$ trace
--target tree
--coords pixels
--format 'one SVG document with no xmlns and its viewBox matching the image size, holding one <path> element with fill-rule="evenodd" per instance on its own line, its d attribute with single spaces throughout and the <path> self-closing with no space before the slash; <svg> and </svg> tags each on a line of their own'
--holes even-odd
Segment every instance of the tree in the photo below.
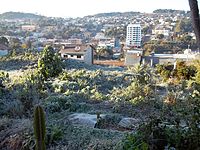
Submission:
<svg viewBox="0 0 200 150">
<path fill-rule="evenodd" d="M 99 61 L 100 57 L 100 56 L 104 55 L 106 52 L 106 47 L 97 47 L 96 49 L 96 53 Z"/>
<path fill-rule="evenodd" d="M 179 33 L 192 32 L 193 28 L 192 30 L 192 26 L 191 19 L 184 18 L 182 19 L 178 21 L 177 20 L 176 26 L 174 30 L 176 33 Z"/>
<path fill-rule="evenodd" d="M 192 36 L 188 35 L 184 35 L 180 40 L 184 42 L 184 43 L 188 45 L 192 45 Z"/>
<path fill-rule="evenodd" d="M 58 55 L 54 52 L 54 49 L 50 46 L 46 46 L 43 51 L 41 55 L 41 57 L 38 61 L 38 68 L 39 74 L 40 72 L 43 76 L 45 80 L 49 78 L 50 77 L 54 77 L 58 75 L 62 72 L 62 62 Z"/>
<path fill-rule="evenodd" d="M 163 39 L 164 37 L 164 35 L 162 34 L 158 34 L 157 37 L 159 39 Z"/>
<path fill-rule="evenodd" d="M 12 38 L 10 41 L 10 45 L 11 49 L 12 49 L 15 50 L 13 49 L 17 50 L 21 49 L 22 41 L 21 43 L 20 39 L 16 38 Z"/>
<path fill-rule="evenodd" d="M 193 26 L 197 41 L 199 47 L 200 49 L 200 20 L 199 16 L 200 18 L 199 14 L 198 1 L 196 0 L 187 0 L 189 1 L 190 11 L 191 9 L 191 14 L 192 22 Z"/>
<path fill-rule="evenodd" d="M 142 28 L 142 32 L 144 35 L 148 34 L 148 33 L 150 29 L 150 27 L 148 26 L 146 26 Z"/>
</svg>

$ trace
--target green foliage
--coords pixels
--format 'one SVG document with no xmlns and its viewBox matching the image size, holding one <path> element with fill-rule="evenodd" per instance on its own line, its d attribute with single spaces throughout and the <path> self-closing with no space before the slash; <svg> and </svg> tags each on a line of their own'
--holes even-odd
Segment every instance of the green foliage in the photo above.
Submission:
<svg viewBox="0 0 200 150">
<path fill-rule="evenodd" d="M 182 19 L 178 21 L 177 22 L 175 29 L 175 32 L 182 33 L 192 32 L 193 31 L 192 24 L 191 20 L 189 19 L 184 19 L 186 18 Z"/>
<path fill-rule="evenodd" d="M 149 148 L 148 144 L 145 142 L 143 140 L 142 136 L 140 134 L 136 133 L 137 134 L 129 134 L 119 143 L 118 144 L 116 148 L 116 149 L 131 150 L 148 150 Z"/>
<path fill-rule="evenodd" d="M 195 76 L 196 72 L 196 68 L 193 66 L 187 66 L 185 62 L 178 61 L 176 65 L 176 69 L 174 71 L 173 77 L 174 76 L 180 80 L 180 79 L 184 79 L 188 80 Z"/>
<path fill-rule="evenodd" d="M 9 74 L 4 72 L 1 72 L 0 70 L 0 87 L 4 86 L 3 85 L 3 82 L 5 82 L 9 80 Z"/>
<path fill-rule="evenodd" d="M 34 113 L 34 132 L 36 140 L 36 149 L 39 150 L 44 150 L 46 149 L 45 142 L 46 130 L 45 119 L 45 115 L 42 107 L 38 105 L 39 106 L 36 106 Z"/>
<path fill-rule="evenodd" d="M 0 97 L 0 115 L 14 115 L 20 117 L 25 115 L 32 110 L 34 105 L 40 101 L 42 106 L 51 118 L 48 122 L 46 143 L 48 147 L 55 146 L 58 150 L 66 142 L 65 149 L 113 149 L 119 141 L 123 137 L 125 132 L 120 131 L 129 130 L 118 126 L 123 116 L 126 117 L 136 117 L 141 116 L 141 120 L 144 120 L 144 125 L 140 127 L 137 133 L 126 137 L 116 148 L 120 149 L 162 149 L 166 148 L 187 149 L 195 149 L 199 144 L 199 111 L 199 102 L 200 90 L 198 80 L 199 64 L 194 63 L 194 67 L 181 62 L 177 62 L 177 69 L 172 72 L 174 66 L 169 64 L 157 66 L 157 73 L 154 69 L 147 66 L 136 66 L 127 70 L 111 71 L 114 68 L 108 68 L 98 67 L 103 70 L 99 70 L 73 69 L 69 69 L 59 74 L 57 78 L 49 78 L 45 82 L 41 72 L 35 71 L 30 72 L 26 71 L 20 77 L 11 75 L 12 78 L 7 78 L 4 72 L 0 77 L 6 78 L 3 83 L 7 93 Z M 101 114 L 98 114 L 99 121 L 96 127 L 100 129 L 90 129 L 71 124 L 67 116 L 74 112 L 85 113 L 89 113 L 93 114 L 97 112 L 107 115 L 101 118 Z M 179 80 L 176 85 L 172 84 L 160 84 L 161 80 L 160 75 L 167 80 L 171 76 Z M 22 57 L 15 59 L 18 60 L 23 59 L 29 60 L 36 59 L 27 53 Z M 118 113 L 116 117 L 109 113 L 113 110 Z M 70 124 L 70 126 L 64 124 L 64 122 Z M 109 131 L 105 129 L 112 129 L 112 132 Z M 57 124 L 63 122 L 62 126 Z M 117 136 L 113 138 L 114 132 Z M 91 67 L 97 68 L 95 65 Z M 153 117 L 149 118 L 150 114 Z"/>
<path fill-rule="evenodd" d="M 56 144 L 57 141 L 62 140 L 62 139 L 64 135 L 63 131 L 61 126 L 53 125 L 51 125 L 51 126 L 47 128 L 47 141 L 48 145 Z"/>
<path fill-rule="evenodd" d="M 123 35 L 125 36 L 126 34 L 126 28 L 124 27 L 114 27 L 106 29 L 105 34 L 105 36 L 112 37 L 119 37 Z"/>
<path fill-rule="evenodd" d="M 0 15 L 1 20 L 2 19 L 37 19 L 43 17 L 35 14 L 29 13 L 14 12 L 6 12 Z"/>
<path fill-rule="evenodd" d="M 72 108 L 73 102 L 66 96 L 50 96 L 52 97 L 48 97 L 47 100 L 46 98 L 44 102 L 46 110 L 50 113 L 61 112 L 62 110 L 66 110 L 70 108 L 71 106 Z"/>
<path fill-rule="evenodd" d="M 58 76 L 62 71 L 62 62 L 58 55 L 56 54 L 55 53 L 52 47 L 50 46 L 46 46 L 48 47 L 45 47 L 43 51 L 39 60 L 38 61 L 38 69 L 39 71 L 43 76 L 46 81 L 48 78 Z"/>
<path fill-rule="evenodd" d="M 182 150 L 187 149 L 189 150 L 198 149 L 200 142 L 200 131 L 199 127 L 200 119 L 200 110 L 199 112 L 200 104 L 199 102 L 200 98 L 200 93 L 193 87 L 187 89 L 180 86 L 171 87 L 167 96 L 163 98 L 163 107 L 160 115 L 158 116 L 155 115 L 150 117 L 148 122 L 140 127 L 139 131 L 144 135 L 143 140 L 147 141 L 151 149 L 163 149 L 167 147 L 173 147 Z M 175 90 L 175 93 L 171 92 Z"/>
<path fill-rule="evenodd" d="M 46 97 L 45 85 L 41 75 L 36 71 L 32 71 L 34 72 L 29 72 L 29 73 L 19 80 L 15 81 L 16 82 L 13 86 L 12 88 L 14 91 L 12 94 L 23 104 L 24 108 L 24 114 L 25 112 L 27 116 L 31 111 L 32 111 L 33 107 L 38 101 L 41 97 L 42 98 Z"/>
<path fill-rule="evenodd" d="M 174 66 L 170 64 L 162 65 L 157 65 L 156 68 L 157 73 L 160 74 L 164 81 L 166 81 L 172 77 L 178 80 L 179 81 L 183 79 L 188 80 L 193 78 L 194 76 L 195 78 L 196 71 L 196 67 L 192 65 L 186 65 L 186 62 L 181 61 L 177 61 L 176 65 L 176 69 L 174 69 Z"/>
<path fill-rule="evenodd" d="M 10 99 L 6 99 L 2 96 L 0 99 L 0 115 L 3 116 L 5 115 L 10 116 L 23 116 L 24 114 L 23 109 L 24 111 L 24 107 L 22 103 L 20 102 L 22 101 Z"/>
<path fill-rule="evenodd" d="M 0 96 L 4 96 L 3 95 L 5 88 L 6 81 L 7 83 L 9 80 L 9 74 L 4 72 L 1 72 L 0 70 Z"/>
<path fill-rule="evenodd" d="M 195 81 L 199 84 L 200 84 L 200 61 L 196 61 L 194 64 L 197 69 L 197 72 L 195 77 Z"/>
<path fill-rule="evenodd" d="M 133 68 L 130 68 L 129 72 L 131 72 L 132 80 L 130 84 L 126 87 L 121 88 L 113 88 L 111 96 L 111 100 L 115 101 L 116 102 L 129 102 L 134 105 L 139 103 L 142 102 L 146 102 L 154 96 L 154 88 L 155 80 L 153 77 L 153 73 L 149 67 L 147 66 L 137 66 Z"/>
</svg>

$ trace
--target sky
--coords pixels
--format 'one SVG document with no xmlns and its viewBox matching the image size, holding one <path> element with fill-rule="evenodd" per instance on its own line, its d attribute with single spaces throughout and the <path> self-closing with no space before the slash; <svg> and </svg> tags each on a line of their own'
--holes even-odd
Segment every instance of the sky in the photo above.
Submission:
<svg viewBox="0 0 200 150">
<path fill-rule="evenodd" d="M 146 13 L 151 12 L 156 9 L 170 9 L 185 10 L 189 10 L 189 7 L 188 0 L 1 0 L 0 11 L 0 13 L 2 13 L 10 11 L 23 12 L 34 13 L 51 17 L 82 17 L 88 15 L 93 15 L 98 13 L 111 12 L 122 12 L 131 11 L 148 12 Z M 200 7 L 200 2 L 199 5 Z"/>
</svg>

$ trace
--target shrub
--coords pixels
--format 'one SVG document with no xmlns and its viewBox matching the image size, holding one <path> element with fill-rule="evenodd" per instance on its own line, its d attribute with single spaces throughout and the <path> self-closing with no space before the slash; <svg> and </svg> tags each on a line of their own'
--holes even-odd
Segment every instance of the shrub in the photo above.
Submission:
<svg viewBox="0 0 200 150">
<path fill-rule="evenodd" d="M 151 69 L 147 66 L 138 66 L 135 68 L 131 68 L 129 71 L 133 74 L 129 75 L 132 76 L 132 82 L 126 87 L 117 88 L 113 88 L 112 92 L 111 93 L 111 100 L 115 101 L 116 102 L 129 102 L 134 105 L 144 101 L 149 102 L 147 101 L 153 97 L 154 97 L 154 93 L 155 79 L 153 78 L 153 74 L 154 74 Z"/>
<path fill-rule="evenodd" d="M 63 110 L 66 110 L 70 108 L 72 104 L 72 101 L 66 96 L 51 96 L 47 98 L 47 100 L 46 98 L 44 102 L 45 108 L 47 111 L 47 112 L 51 113 L 60 112 Z"/>
<path fill-rule="evenodd" d="M 39 71 L 43 76 L 45 80 L 49 78 L 50 77 L 54 77 L 59 75 L 62 71 L 62 62 L 57 53 L 56 55 L 52 47 L 50 46 L 46 46 L 48 47 L 45 47 L 41 55 L 41 56 L 38 61 L 38 69 Z"/>
<path fill-rule="evenodd" d="M 163 79 L 165 81 L 166 81 L 170 78 L 172 77 L 177 79 L 179 81 L 182 79 L 188 80 L 193 78 L 195 75 L 197 71 L 196 67 L 193 65 L 186 65 L 186 62 L 182 61 L 177 61 L 176 65 L 176 69 L 174 69 L 173 65 L 169 64 L 163 65 L 157 65 L 156 68 L 157 73 L 159 73 Z"/>
<path fill-rule="evenodd" d="M 163 105 L 161 114 L 158 117 L 157 115 L 149 117 L 149 121 L 140 127 L 139 132 L 143 134 L 143 141 L 146 141 L 151 149 L 163 149 L 167 147 L 175 148 L 181 150 L 187 149 L 189 150 L 198 149 L 200 145 L 200 130 L 199 126 L 200 122 L 200 110 L 199 112 L 200 104 L 200 93 L 192 87 L 193 88 L 183 90 L 181 86 L 175 86 L 177 87 L 172 87 L 167 95 L 163 100 Z"/>
<path fill-rule="evenodd" d="M 137 133 L 133 134 L 128 134 L 122 141 L 118 143 L 115 149 L 118 150 L 116 149 L 131 150 L 148 150 L 149 148 L 148 144 L 147 143 L 143 141 L 143 139 L 142 135 L 141 135 Z"/>
<path fill-rule="evenodd" d="M 22 103 L 24 110 L 27 114 L 31 112 L 32 110 L 34 105 L 38 103 L 39 99 L 43 98 L 46 96 L 44 90 L 45 92 L 45 87 L 44 82 L 42 79 L 41 75 L 36 71 L 34 72 L 30 72 L 22 78 L 21 79 L 16 81 L 12 87 L 13 91 L 12 95 L 15 97 Z"/>
<path fill-rule="evenodd" d="M 64 135 L 63 130 L 61 126 L 53 125 L 52 125 L 48 127 L 47 130 L 47 141 L 48 145 L 58 144 L 57 143 L 60 139 L 61 141 Z"/>
</svg>

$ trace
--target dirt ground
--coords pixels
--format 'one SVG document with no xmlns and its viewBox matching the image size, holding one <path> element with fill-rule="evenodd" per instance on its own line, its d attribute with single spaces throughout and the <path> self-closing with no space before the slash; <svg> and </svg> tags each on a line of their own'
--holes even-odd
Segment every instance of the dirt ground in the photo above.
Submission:
<svg viewBox="0 0 200 150">
<path fill-rule="evenodd" d="M 114 66 L 118 66 L 123 67 L 124 65 L 124 61 L 116 60 L 94 60 L 94 64 L 99 65 L 105 65 Z"/>
</svg>

